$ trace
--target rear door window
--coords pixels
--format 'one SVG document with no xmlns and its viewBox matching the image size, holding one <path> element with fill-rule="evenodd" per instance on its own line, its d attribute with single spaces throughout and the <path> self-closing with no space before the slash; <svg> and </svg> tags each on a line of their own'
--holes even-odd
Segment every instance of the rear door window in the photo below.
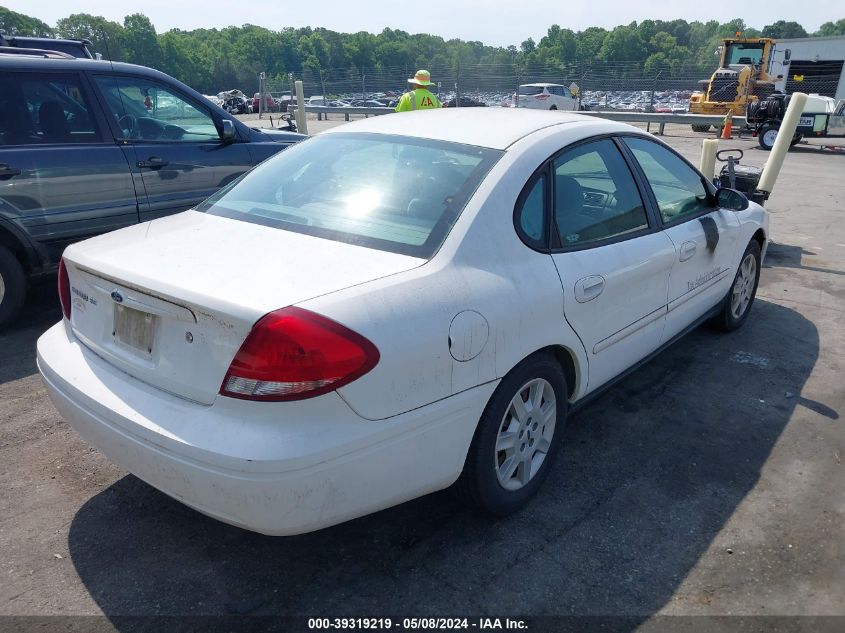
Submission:
<svg viewBox="0 0 845 633">
<path fill-rule="evenodd" d="M 0 74 L 0 111 L 3 115 L 0 119 L 0 145 L 33 145 L 101 142 L 102 138 L 79 75 L 62 73 L 50 74 L 13 72 Z"/>
</svg>

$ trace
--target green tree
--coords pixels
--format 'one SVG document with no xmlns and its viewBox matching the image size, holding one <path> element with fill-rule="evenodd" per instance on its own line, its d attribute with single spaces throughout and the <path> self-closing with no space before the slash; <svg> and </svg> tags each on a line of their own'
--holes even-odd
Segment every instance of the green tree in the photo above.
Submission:
<svg viewBox="0 0 845 633">
<path fill-rule="evenodd" d="M 152 67 L 159 68 L 161 63 L 161 51 L 155 29 L 149 19 L 143 14 L 137 13 L 124 17 L 125 42 L 127 61 Z"/>
<path fill-rule="evenodd" d="M 801 25 L 793 21 L 788 22 L 783 20 L 779 20 L 772 24 L 764 26 L 762 32 L 762 36 L 778 39 L 803 38 L 809 37 L 807 33 Z"/>
<path fill-rule="evenodd" d="M 831 21 L 821 25 L 819 30 L 813 35 L 818 36 L 830 36 L 845 35 L 845 17 L 835 22 Z"/>
<path fill-rule="evenodd" d="M 61 37 L 71 39 L 87 39 L 91 41 L 93 51 L 102 54 L 104 58 L 116 61 L 126 61 L 126 52 L 124 44 L 124 29 L 122 25 L 116 22 L 110 21 L 102 17 L 83 13 L 78 13 L 59 20 L 56 27 L 56 34 Z"/>
<path fill-rule="evenodd" d="M 8 9 L 4 7 L 0 6 L 0 32 L 11 36 L 16 35 L 24 36 L 47 37 L 51 37 L 55 35 L 53 29 L 48 25 L 40 20 Z"/>
<path fill-rule="evenodd" d="M 609 33 L 605 39 L 599 52 L 598 57 L 603 60 L 610 61 L 635 61 L 644 59 L 647 51 L 646 46 L 636 29 L 629 26 L 619 26 Z"/>
</svg>

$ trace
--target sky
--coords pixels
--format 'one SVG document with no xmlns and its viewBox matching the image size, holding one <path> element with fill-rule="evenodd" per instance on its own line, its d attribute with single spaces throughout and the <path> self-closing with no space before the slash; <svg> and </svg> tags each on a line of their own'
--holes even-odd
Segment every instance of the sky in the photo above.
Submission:
<svg viewBox="0 0 845 633">
<path fill-rule="evenodd" d="M 238 2 L 221 0 L 110 0 L 106 1 L 84 0 L 0 0 L 8 8 L 37 18 L 51 25 L 72 13 L 89 13 L 120 22 L 126 14 L 141 12 L 148 16 L 159 33 L 170 29 L 219 28 L 253 23 L 276 31 L 286 27 L 318 26 L 341 32 L 380 32 L 386 27 L 417 33 L 428 33 L 450 39 L 478 40 L 493 46 L 518 45 L 529 36 L 538 42 L 552 23 L 577 31 L 592 26 L 608 28 L 644 19 L 718 21 L 743 18 L 748 26 L 759 28 L 781 19 L 800 22 L 810 34 L 823 23 L 845 18 L 845 6 L 830 0 L 745 0 L 741 2 L 707 3 L 697 0 L 601 0 L 597 2 L 556 0 L 516 0 L 509 2 L 473 0 L 358 0 L 319 0 L 313 3 L 276 0 L 242 0 Z"/>
</svg>

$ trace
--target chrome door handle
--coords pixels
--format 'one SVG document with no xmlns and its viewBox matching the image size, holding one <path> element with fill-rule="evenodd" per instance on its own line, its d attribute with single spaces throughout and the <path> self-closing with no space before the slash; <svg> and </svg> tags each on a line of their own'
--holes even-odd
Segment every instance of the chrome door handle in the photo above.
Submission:
<svg viewBox="0 0 845 633">
<path fill-rule="evenodd" d="M 683 262 L 688 260 L 694 256 L 697 247 L 695 242 L 691 241 L 686 241 L 681 245 L 679 255 L 679 260 Z"/>
<path fill-rule="evenodd" d="M 603 291 L 605 286 L 605 280 L 602 276 L 596 275 L 583 278 L 575 283 L 575 300 L 580 303 L 585 303 L 594 299 L 600 295 Z"/>
</svg>

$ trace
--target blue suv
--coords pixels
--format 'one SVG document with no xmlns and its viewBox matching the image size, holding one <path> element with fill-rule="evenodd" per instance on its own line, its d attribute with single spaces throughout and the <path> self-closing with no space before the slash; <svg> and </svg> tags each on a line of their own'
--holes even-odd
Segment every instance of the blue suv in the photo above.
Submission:
<svg viewBox="0 0 845 633">
<path fill-rule="evenodd" d="M 74 59 L 65 54 L 45 52 L 41 54 L 0 54 L 0 327 L 11 321 L 24 302 L 28 278 L 53 272 L 66 245 L 101 233 L 189 209 L 266 158 L 305 137 L 292 132 L 251 129 L 195 91 L 163 73 L 141 66 L 88 59 Z"/>
</svg>

